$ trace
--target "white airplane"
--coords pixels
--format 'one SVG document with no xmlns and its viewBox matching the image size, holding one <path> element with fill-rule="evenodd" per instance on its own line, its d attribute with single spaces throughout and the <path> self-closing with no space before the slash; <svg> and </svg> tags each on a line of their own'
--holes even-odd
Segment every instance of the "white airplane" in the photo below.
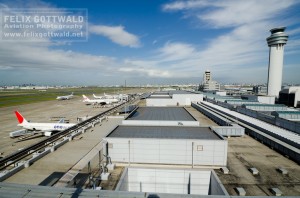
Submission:
<svg viewBox="0 0 300 198">
<path fill-rule="evenodd" d="M 102 105 L 114 103 L 119 102 L 119 100 L 117 99 L 90 99 L 84 95 L 83 96 L 83 102 L 85 102 L 89 104 L 98 104 Z"/>
<path fill-rule="evenodd" d="M 74 94 L 73 96 L 73 91 L 71 95 L 61 96 L 57 96 L 57 98 L 55 99 L 60 100 L 68 100 L 72 98 L 73 98 Z"/>
<path fill-rule="evenodd" d="M 108 95 L 104 93 L 104 96 L 107 98 L 112 98 L 119 99 L 121 101 L 125 100 L 126 101 L 127 101 L 129 96 L 126 94 L 111 95 Z"/>
<path fill-rule="evenodd" d="M 119 95 L 108 95 L 104 93 L 104 96 L 107 98 L 111 98 L 109 99 L 115 98 L 119 98 Z"/>
<path fill-rule="evenodd" d="M 94 94 L 93 93 L 93 97 L 97 99 L 105 99 L 105 96 L 97 96 Z"/>
<path fill-rule="evenodd" d="M 93 96 L 94 98 L 99 99 L 119 99 L 120 97 L 120 95 L 108 95 L 104 93 L 104 96 L 96 96 L 94 93 Z"/>
<path fill-rule="evenodd" d="M 15 111 L 15 114 L 17 118 L 19 123 L 18 126 L 20 126 L 24 128 L 25 129 L 33 131 L 39 131 L 43 132 L 45 136 L 51 136 L 52 132 L 55 132 L 62 131 L 75 125 L 76 124 L 70 123 L 64 123 L 64 120 L 62 119 L 57 123 L 33 123 L 29 122 L 17 111 Z"/>
</svg>

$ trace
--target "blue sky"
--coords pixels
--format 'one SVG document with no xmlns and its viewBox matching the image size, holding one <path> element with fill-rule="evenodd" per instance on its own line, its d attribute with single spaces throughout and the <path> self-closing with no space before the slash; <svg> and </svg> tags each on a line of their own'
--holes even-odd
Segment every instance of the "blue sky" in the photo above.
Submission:
<svg viewBox="0 0 300 198">
<path fill-rule="evenodd" d="M 203 72 L 208 69 L 212 71 L 213 79 L 223 83 L 267 83 L 268 56 L 269 52 L 266 39 L 270 34 L 269 29 L 280 26 L 287 26 L 286 32 L 289 36 L 289 40 L 285 48 L 283 82 L 288 83 L 300 83 L 300 2 L 295 0 L 246 0 L 226 0 L 222 1 L 198 0 L 171 1 L 167 0 L 128 0 L 124 1 L 114 0 L 84 1 L 80 0 L 40 1 L 18 1 L 0 1 L 0 8 L 6 11 L 13 8 L 44 8 L 48 9 L 73 8 L 86 8 L 88 12 L 88 40 L 84 42 L 57 42 L 50 39 L 43 42 L 5 41 L 0 41 L 0 85 L 7 85 L 29 83 L 44 85 L 107 85 L 124 84 L 125 79 L 129 85 L 180 83 L 198 83 L 202 81 Z"/>
</svg>

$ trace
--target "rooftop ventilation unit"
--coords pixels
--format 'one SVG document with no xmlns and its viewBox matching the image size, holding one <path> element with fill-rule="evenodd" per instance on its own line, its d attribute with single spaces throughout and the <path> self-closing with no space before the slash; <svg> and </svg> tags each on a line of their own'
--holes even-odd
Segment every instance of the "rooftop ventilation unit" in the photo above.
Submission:
<svg viewBox="0 0 300 198">
<path fill-rule="evenodd" d="M 225 174 L 229 174 L 229 171 L 227 167 L 223 167 L 219 169 Z"/>
<path fill-rule="evenodd" d="M 280 167 L 276 170 L 279 170 L 277 171 L 284 175 L 287 175 L 288 173 L 288 171 L 284 168 Z"/>
<path fill-rule="evenodd" d="M 255 168 L 250 168 L 249 171 L 254 175 L 258 175 L 259 173 L 259 171 Z"/>
<path fill-rule="evenodd" d="M 236 187 L 235 189 L 239 196 L 246 196 L 246 190 L 245 192 L 244 188 L 240 187 Z"/>
<path fill-rule="evenodd" d="M 271 188 L 270 191 L 271 191 L 273 195 L 277 196 L 281 196 L 282 194 L 282 192 L 277 188 Z"/>
</svg>

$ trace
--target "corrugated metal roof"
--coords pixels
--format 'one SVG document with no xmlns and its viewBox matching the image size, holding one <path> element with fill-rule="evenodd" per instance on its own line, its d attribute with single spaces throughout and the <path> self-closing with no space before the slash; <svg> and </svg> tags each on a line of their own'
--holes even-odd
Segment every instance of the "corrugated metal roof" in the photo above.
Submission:
<svg viewBox="0 0 300 198">
<path fill-rule="evenodd" d="M 107 137 L 124 138 L 144 138 L 167 139 L 200 139 L 219 140 L 221 139 L 217 134 L 212 131 L 211 131 L 209 127 L 194 127 L 172 126 L 124 126 L 120 125 L 111 132 Z"/>
<path fill-rule="evenodd" d="M 287 107 L 285 105 L 281 104 L 244 104 L 244 106 L 256 106 L 271 107 Z"/>
<path fill-rule="evenodd" d="M 162 91 L 160 92 L 155 92 L 150 95 L 169 95 L 169 92 L 167 91 Z"/>
<path fill-rule="evenodd" d="M 300 145 L 300 135 L 292 131 L 287 130 L 279 127 L 275 125 L 271 124 L 268 123 L 252 117 L 236 112 L 220 106 L 207 102 L 203 101 L 202 103 L 220 110 L 223 112 L 227 113 L 236 117 L 242 120 L 244 120 L 255 125 L 267 130 L 270 132 L 287 139 L 299 145 Z"/>
<path fill-rule="evenodd" d="M 136 112 L 129 117 L 128 120 L 147 120 L 174 121 L 195 121 L 195 119 L 182 107 L 139 107 Z"/>
<path fill-rule="evenodd" d="M 171 91 L 166 91 L 156 92 L 152 93 L 152 96 L 159 95 L 170 95 L 170 96 L 174 94 L 199 94 L 199 93 L 183 90 L 173 90 Z"/>
<path fill-rule="evenodd" d="M 275 112 L 271 112 L 277 115 L 280 114 L 292 114 L 296 115 L 300 114 L 300 111 L 273 111 Z"/>
<path fill-rule="evenodd" d="M 145 99 L 149 97 L 150 97 L 151 93 L 145 93 L 141 95 L 141 99 Z"/>
<path fill-rule="evenodd" d="M 178 90 L 174 91 L 170 91 L 169 93 L 170 95 L 177 94 L 199 94 L 197 93 L 191 92 L 189 91 L 181 90 Z"/>
<path fill-rule="evenodd" d="M 254 102 L 258 103 L 258 101 L 256 100 L 251 100 L 237 99 L 229 99 L 224 101 L 231 102 L 245 102 L 245 103 L 249 102 L 250 103 Z"/>
<path fill-rule="evenodd" d="M 168 99 L 172 97 L 168 95 L 152 95 L 148 98 L 152 98 L 150 99 L 154 98 L 159 99 L 166 99 L 167 98 Z"/>
<path fill-rule="evenodd" d="M 128 113 L 134 110 L 137 106 L 138 105 L 128 105 L 130 106 L 125 106 L 118 111 L 120 113 Z"/>
</svg>

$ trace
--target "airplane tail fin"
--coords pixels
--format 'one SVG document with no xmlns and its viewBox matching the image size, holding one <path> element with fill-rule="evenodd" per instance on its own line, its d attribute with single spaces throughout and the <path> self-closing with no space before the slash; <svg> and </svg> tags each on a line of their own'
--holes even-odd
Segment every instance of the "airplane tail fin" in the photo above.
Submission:
<svg viewBox="0 0 300 198">
<path fill-rule="evenodd" d="M 89 101 L 89 98 L 84 95 L 82 95 L 84 100 L 83 99 L 84 102 Z"/>
<path fill-rule="evenodd" d="M 73 96 L 74 92 L 73 93 L 72 91 L 71 96 Z"/>
<path fill-rule="evenodd" d="M 98 98 L 97 97 L 94 93 L 93 96 L 94 98 Z"/>
<path fill-rule="evenodd" d="M 26 119 L 17 111 L 15 111 L 15 114 L 17 118 L 20 125 L 27 124 L 28 123 Z"/>
</svg>

